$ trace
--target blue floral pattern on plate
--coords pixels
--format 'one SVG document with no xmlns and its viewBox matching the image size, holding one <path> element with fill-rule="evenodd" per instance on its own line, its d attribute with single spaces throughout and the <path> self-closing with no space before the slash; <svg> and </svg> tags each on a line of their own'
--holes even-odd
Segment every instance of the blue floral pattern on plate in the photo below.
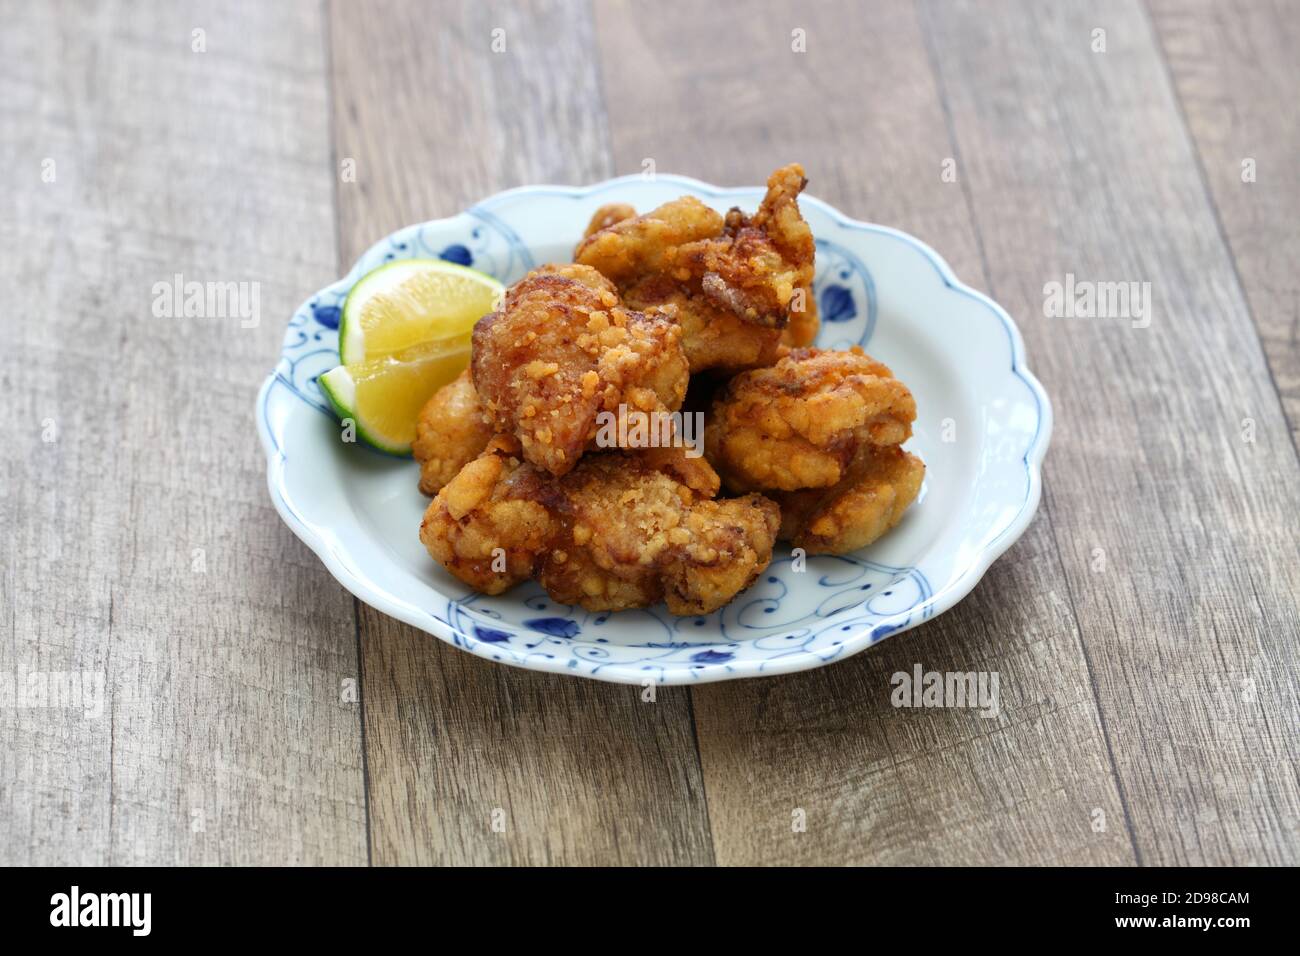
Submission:
<svg viewBox="0 0 1300 956">
<path fill-rule="evenodd" d="M 555 604 L 537 584 L 526 584 L 504 596 L 492 597 L 475 593 L 450 603 L 450 621 L 457 645 L 473 650 L 484 641 L 494 646 L 484 652 L 493 659 L 526 666 L 535 661 L 565 660 L 595 677 L 613 662 L 621 669 L 636 668 L 647 679 L 662 681 L 667 672 L 716 664 L 730 674 L 738 663 L 755 663 L 759 674 L 790 654 L 808 653 L 827 663 L 843 654 L 846 635 L 871 626 L 871 641 L 930 617 L 930 584 L 916 568 L 898 568 L 850 556 L 816 556 L 808 558 L 805 574 L 816 583 L 816 590 L 803 589 L 792 596 L 781 575 L 795 559 L 788 555 L 776 558 L 759 580 L 726 608 L 707 616 L 678 618 L 660 606 L 614 614 Z M 612 655 L 610 633 L 619 631 L 620 649 L 640 648 L 640 656 Z"/>
<path fill-rule="evenodd" d="M 1034 415 L 1007 433 L 1024 435 L 1025 447 L 1010 450 L 1022 471 L 1020 500 L 1008 502 L 1006 520 L 982 532 L 982 545 L 964 556 L 947 551 L 907 564 L 888 564 L 868 554 L 802 557 L 781 549 L 759 580 L 728 606 L 707 617 L 675 618 L 662 606 L 610 614 L 557 605 L 534 583 L 495 597 L 472 593 L 437 569 L 421 569 L 434 580 L 405 582 L 411 570 L 394 565 L 385 573 L 382 551 L 370 532 L 304 491 L 315 481 L 291 482 L 294 463 L 284 451 L 287 436 L 305 434 L 301 408 L 330 415 L 315 378 L 338 363 L 337 328 L 342 303 L 356 279 L 385 262 L 408 257 L 438 257 L 477 268 L 509 284 L 540 262 L 566 258 L 572 244 L 547 240 L 561 217 L 577 235 L 595 203 L 618 198 L 649 208 L 639 177 L 626 177 L 585 189 L 529 187 L 500 194 L 456 217 L 401 229 L 366 252 L 347 276 L 308 299 L 290 319 L 279 363 L 259 396 L 259 427 L 268 451 L 268 478 L 274 502 L 286 520 L 349 589 L 378 608 L 478 655 L 517 666 L 627 682 L 683 683 L 799 670 L 835 660 L 928 619 L 957 601 L 1028 522 L 1038 499 L 1038 469 L 1050 429 L 1050 409 L 1038 383 L 1023 367 L 1022 346 L 1010 318 L 991 301 L 959 284 L 939 257 L 910 236 L 847 219 L 815 199 L 804 199 L 806 214 L 816 211 L 818 270 L 813 288 L 822 322 L 818 345 L 840 348 L 871 343 L 881 314 L 876 279 L 864 256 L 861 233 L 908 247 L 904 253 L 925 257 L 939 282 L 927 295 L 955 295 L 989 312 L 1003 331 L 1007 366 L 1026 394 L 1014 412 Z M 754 201 L 759 190 L 720 190 L 685 178 L 660 176 L 658 188 L 692 193 L 716 203 Z"/>
</svg>

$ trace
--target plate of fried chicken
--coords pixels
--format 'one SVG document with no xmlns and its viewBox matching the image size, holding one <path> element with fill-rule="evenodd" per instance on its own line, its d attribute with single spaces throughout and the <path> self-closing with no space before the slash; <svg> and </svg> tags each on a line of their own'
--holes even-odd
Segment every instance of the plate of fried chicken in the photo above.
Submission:
<svg viewBox="0 0 1300 956">
<path fill-rule="evenodd" d="M 794 163 L 774 171 L 765 187 L 724 189 L 679 176 L 628 176 L 587 187 L 534 186 L 499 193 L 455 217 L 406 227 L 367 250 L 348 276 L 308 298 L 291 319 L 279 363 L 259 394 L 257 409 L 273 502 L 286 522 L 351 592 L 378 609 L 470 652 L 505 664 L 621 682 L 679 684 L 800 671 L 849 656 L 889 635 L 922 623 L 959 601 L 1032 520 L 1040 495 L 1040 467 L 1051 432 L 1050 402 L 1028 368 L 1015 322 L 994 301 L 960 283 L 934 250 L 903 232 L 854 220 L 804 193 L 804 170 Z M 339 309 L 356 280 L 388 261 L 418 257 L 447 259 L 492 275 L 508 287 L 498 306 L 474 326 L 469 368 L 431 397 L 418 418 L 412 461 L 345 442 L 315 379 L 338 362 Z"/>
</svg>

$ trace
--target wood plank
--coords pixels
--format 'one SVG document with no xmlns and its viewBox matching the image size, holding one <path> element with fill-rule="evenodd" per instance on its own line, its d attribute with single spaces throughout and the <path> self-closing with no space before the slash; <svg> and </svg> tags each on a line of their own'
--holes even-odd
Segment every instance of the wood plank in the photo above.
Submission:
<svg viewBox="0 0 1300 956">
<path fill-rule="evenodd" d="M 500 666 L 457 650 L 364 607 L 360 615 L 372 848 L 375 863 L 699 863 L 712 861 L 707 817 L 686 692 L 660 688 L 656 703 L 642 703 L 639 688 L 605 685 Z M 390 1 L 372 7 L 338 3 L 331 7 L 337 155 L 356 159 L 357 183 L 340 185 L 341 259 L 346 263 L 391 229 L 414 221 L 448 215 L 499 189 L 531 182 L 589 182 L 610 175 L 608 144 L 587 4 L 545 2 L 488 11 L 484 5 L 440 6 L 433 30 L 427 5 Z M 505 30 L 506 51 L 491 52 L 492 29 Z M 492 832 L 492 814 L 504 810 L 505 832 Z"/>
<path fill-rule="evenodd" d="M 1300 260 L 1300 161 L 1300 125 L 1295 112 L 1295 96 L 1300 87 L 1300 5 L 1293 0 L 1171 3 L 1159 0 L 1149 4 L 1159 43 L 1166 58 L 1208 189 L 1213 197 L 1219 220 L 1290 427 L 1293 445 L 1300 443 L 1300 285 L 1294 264 Z"/>
<path fill-rule="evenodd" d="M 1295 863 L 1300 857 L 1300 802 L 1295 775 L 1300 566 L 1297 560 L 1300 473 L 1289 432 L 1150 25 L 1141 6 L 1116 0 L 1092 5 L 923 3 L 923 19 L 948 100 L 968 192 L 988 262 L 991 288 L 1021 322 L 1035 367 L 1054 398 L 1058 422 L 1045 498 L 1132 821 L 1140 862 L 1151 864 Z M 1044 285 L 1069 273 L 1080 281 L 1149 282 L 1153 299 L 1149 327 L 1117 318 L 1045 318 Z M 1242 418 L 1255 419 L 1255 441 L 1245 440 Z M 1105 29 L 1105 51 L 1094 52 L 1094 29 Z M 1104 570 L 1093 555 L 1104 549 Z"/>
<path fill-rule="evenodd" d="M 718 861 L 724 863 L 1126 863 L 1134 857 L 1070 603 L 1050 513 L 1041 515 L 966 602 L 939 619 L 847 661 L 794 677 L 713 685 L 692 690 Z M 727 184 L 757 184 L 779 164 L 799 158 L 811 177 L 810 191 L 850 214 L 903 228 L 934 244 L 967 281 L 983 286 L 979 239 L 959 184 L 940 182 L 942 163 L 955 154 L 923 36 L 910 4 L 767 3 L 741 17 L 718 4 L 598 4 L 598 31 L 617 171 L 638 171 L 643 157 L 655 158 L 657 168 Z M 999 672 L 1003 713 L 994 720 L 955 710 L 898 711 L 890 706 L 890 676 L 919 662 L 927 669 Z M 806 30 L 806 54 L 791 51 L 792 29 Z M 807 830 L 795 832 L 794 811 L 803 810 Z M 1092 827 L 1097 809 L 1104 814 L 1105 830 Z"/>
<path fill-rule="evenodd" d="M 351 602 L 278 519 L 265 492 L 265 458 L 253 434 L 252 398 L 276 355 L 291 308 L 334 273 L 323 23 L 317 3 L 265 4 L 3 4 L 0 22 L 0 162 L 10 179 L 0 196 L 0 275 L 9 294 L 8 346 L 0 354 L 0 375 L 11 407 L 0 426 L 6 457 L 0 521 L 6 529 L 0 616 L 0 671 L 24 683 L 32 675 L 86 671 L 104 681 L 103 709 L 0 707 L 0 861 L 7 864 L 356 863 L 366 858 L 358 709 L 340 703 L 339 681 L 358 672 Z M 180 273 L 188 280 L 259 283 L 260 323 L 244 328 L 240 317 L 166 318 L 154 313 L 154 285 Z M 206 53 L 192 50 L 194 29 L 204 29 Z"/>
</svg>

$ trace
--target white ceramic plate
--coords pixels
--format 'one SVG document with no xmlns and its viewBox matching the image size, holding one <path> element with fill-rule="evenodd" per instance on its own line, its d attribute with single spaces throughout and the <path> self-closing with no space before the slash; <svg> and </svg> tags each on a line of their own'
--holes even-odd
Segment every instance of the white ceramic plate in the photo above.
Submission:
<svg viewBox="0 0 1300 956">
<path fill-rule="evenodd" d="M 616 200 L 646 211 L 677 196 L 691 193 L 716 208 L 756 209 L 761 188 L 723 189 L 680 176 L 624 177 L 586 188 L 536 186 L 502 192 L 457 216 L 405 228 L 369 249 L 346 277 L 307 299 L 290 320 L 279 363 L 257 396 L 257 425 L 268 456 L 268 487 L 279 514 L 346 588 L 371 606 L 466 650 L 506 664 L 621 682 L 679 684 L 800 671 L 852 655 L 891 634 L 920 624 L 957 603 L 1032 520 L 1040 497 L 1040 468 L 1053 424 L 1048 398 L 1025 364 L 1021 335 L 1007 313 L 989 298 L 961 284 L 934 250 L 903 232 L 849 219 L 818 199 L 803 197 L 800 205 L 817 238 L 816 294 L 823 323 L 817 344 L 827 348 L 861 344 L 910 385 L 919 413 L 909 447 L 928 465 L 923 491 L 899 526 L 854 556 L 809 558 L 799 573 L 783 545 L 757 583 L 722 610 L 706 617 L 674 618 L 663 606 L 610 614 L 555 604 L 533 583 L 492 598 L 471 592 L 429 558 L 417 536 L 427 500 L 417 492 L 417 465 L 342 441 L 315 378 L 338 363 L 337 329 L 340 303 L 356 280 L 385 260 L 437 255 L 475 267 L 509 283 L 545 261 L 566 261 L 596 207 Z"/>
</svg>

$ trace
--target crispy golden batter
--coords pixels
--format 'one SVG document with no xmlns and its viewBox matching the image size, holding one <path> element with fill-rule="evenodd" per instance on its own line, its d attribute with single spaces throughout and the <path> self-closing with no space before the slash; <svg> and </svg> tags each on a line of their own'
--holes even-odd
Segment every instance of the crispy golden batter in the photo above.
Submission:
<svg viewBox="0 0 1300 956">
<path fill-rule="evenodd" d="M 759 495 L 714 501 L 655 467 L 644 456 L 614 451 L 587 454 L 571 472 L 558 479 L 519 459 L 516 442 L 502 435 L 440 491 L 426 512 L 419 535 L 431 555 L 463 582 L 487 594 L 497 594 L 528 578 L 536 578 L 556 601 L 595 610 L 617 610 L 665 601 L 673 615 L 706 614 L 724 605 L 767 567 L 780 519 L 776 505 Z"/>
<path fill-rule="evenodd" d="M 679 446 L 641 448 L 629 453 L 634 455 L 652 469 L 664 473 L 706 498 L 715 498 L 721 487 L 721 481 L 718 474 L 703 456 L 688 457 L 684 448 Z"/>
<path fill-rule="evenodd" d="M 473 331 L 471 367 L 474 385 L 496 430 L 519 438 L 524 458 L 556 476 L 569 472 L 597 436 L 599 412 L 621 413 L 620 407 L 653 415 L 679 409 L 687 388 L 688 366 L 681 344 L 681 328 L 662 314 L 646 315 L 623 307 L 610 282 L 589 266 L 562 265 L 535 270 L 509 289 L 501 309 L 481 319 Z"/>
<path fill-rule="evenodd" d="M 826 488 L 840 482 L 850 461 L 862 445 L 897 445 L 909 438 L 916 413 L 915 401 L 906 386 L 894 378 L 890 370 L 855 347 L 846 351 L 803 349 L 793 351 L 770 368 L 752 370 L 736 376 L 717 396 L 706 432 L 706 452 L 729 488 L 736 491 Z"/>
<path fill-rule="evenodd" d="M 416 424 L 416 437 L 412 445 L 412 452 L 420 467 L 419 491 L 432 497 L 466 465 L 483 451 L 493 434 L 480 403 L 468 368 L 460 376 L 437 391 L 423 407 Z"/>
<path fill-rule="evenodd" d="M 764 199 L 752 218 L 733 208 L 724 218 L 692 196 L 675 200 L 639 217 L 625 218 L 626 209 L 604 215 L 613 224 L 594 229 L 606 209 L 600 209 L 575 253 L 575 261 L 594 267 L 614 282 L 630 307 L 643 310 L 661 309 L 674 315 L 683 327 L 685 349 L 693 372 L 711 368 L 733 370 L 770 365 L 780 354 L 782 345 L 806 346 L 814 339 L 819 323 L 812 289 L 815 249 L 813 234 L 800 215 L 797 198 L 807 181 L 799 164 L 791 164 L 772 173 Z"/>
<path fill-rule="evenodd" d="M 512 291 L 524 281 L 541 276 L 554 275 L 577 281 L 583 285 L 600 293 L 616 292 L 615 286 L 596 270 L 576 263 L 548 263 L 529 272 L 522 281 L 507 289 L 505 302 L 509 302 Z"/>
<path fill-rule="evenodd" d="M 692 373 L 710 369 L 731 371 L 768 366 L 775 362 L 782 352 L 783 329 L 758 325 L 715 305 L 701 294 L 690 292 L 689 286 L 678 282 L 663 274 L 653 273 L 624 288 L 623 294 L 628 306 L 643 311 L 661 311 L 675 318 L 683 330 L 683 344 Z"/>
<path fill-rule="evenodd" d="M 794 164 L 775 171 L 768 181 L 767 193 L 752 218 L 733 208 L 726 214 L 723 239 L 696 243 L 683 250 L 694 271 L 703 275 L 702 288 L 708 298 L 750 321 L 784 327 L 797 316 L 815 310 L 810 288 L 814 277 L 815 244 L 811 230 L 801 216 L 796 198 L 807 183 L 800 165 Z M 803 302 L 793 302 L 798 291 Z"/>
<path fill-rule="evenodd" d="M 587 235 L 575 249 L 574 261 L 593 267 L 620 287 L 649 273 L 662 273 L 681 281 L 691 279 L 691 269 L 679 256 L 680 247 L 721 236 L 725 225 L 723 216 L 694 197 L 686 196 L 669 202 L 644 215 L 617 220 L 608 227 Z"/>
<path fill-rule="evenodd" d="M 599 207 L 593 215 L 584 233 L 584 238 L 590 236 L 599 231 L 608 228 L 616 223 L 636 216 L 635 208 L 630 205 L 622 203 L 614 203 Z"/>
<path fill-rule="evenodd" d="M 896 525 L 920 491 L 926 468 L 919 458 L 895 445 L 879 446 L 866 445 L 861 448 L 842 480 L 830 488 L 774 493 L 782 514 L 780 537 L 811 554 L 823 553 L 844 554 L 866 546 Z"/>
</svg>

